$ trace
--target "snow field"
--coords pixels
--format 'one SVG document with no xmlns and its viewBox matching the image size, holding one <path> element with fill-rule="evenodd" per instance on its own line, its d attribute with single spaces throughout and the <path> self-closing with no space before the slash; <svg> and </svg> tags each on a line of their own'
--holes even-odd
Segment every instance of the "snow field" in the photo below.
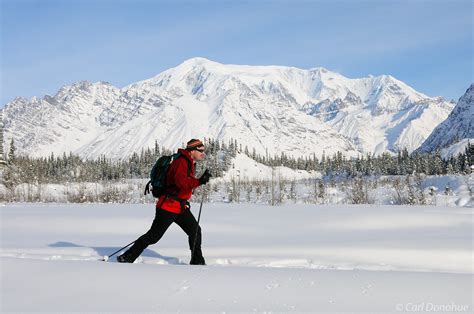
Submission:
<svg viewBox="0 0 474 314">
<path fill-rule="evenodd" d="M 331 206 L 299 205 L 272 206 L 241 204 L 204 204 L 202 212 L 203 250 L 208 266 L 187 266 L 190 256 L 186 237 L 176 224 L 172 226 L 158 244 L 148 247 L 135 264 L 117 264 L 113 256 L 108 263 L 97 260 L 134 240 L 148 229 L 154 216 L 153 205 L 83 204 L 10 204 L 0 208 L 2 227 L 0 259 L 2 276 L 1 311 L 70 312 L 292 312 L 393 312 L 438 309 L 472 309 L 473 256 L 472 251 L 473 209 L 460 207 L 339 205 Z M 196 216 L 200 204 L 193 204 L 193 211 Z"/>
</svg>

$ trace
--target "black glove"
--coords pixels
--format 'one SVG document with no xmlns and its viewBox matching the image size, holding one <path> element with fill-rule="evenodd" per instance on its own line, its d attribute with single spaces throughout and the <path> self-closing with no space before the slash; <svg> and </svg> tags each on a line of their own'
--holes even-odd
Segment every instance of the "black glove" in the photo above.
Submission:
<svg viewBox="0 0 474 314">
<path fill-rule="evenodd" d="M 198 179 L 201 185 L 207 184 L 212 176 L 208 169 L 205 170 L 205 171 L 199 179 Z"/>
</svg>

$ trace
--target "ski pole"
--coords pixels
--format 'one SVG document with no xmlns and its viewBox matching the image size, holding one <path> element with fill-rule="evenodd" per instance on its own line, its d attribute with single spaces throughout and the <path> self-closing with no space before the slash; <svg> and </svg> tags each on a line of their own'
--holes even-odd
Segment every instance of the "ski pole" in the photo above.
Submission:
<svg viewBox="0 0 474 314">
<path fill-rule="evenodd" d="M 132 242 L 116 251 L 117 252 L 112 253 L 111 255 L 105 256 L 104 257 L 101 261 L 108 261 L 108 259 L 116 254 L 122 250 L 128 247 L 134 243 L 136 242 L 134 241 Z"/>
<path fill-rule="evenodd" d="M 199 229 L 199 225 L 200 219 L 202 208 L 203 203 L 205 194 L 203 190 L 202 200 L 201 198 L 201 200 L 199 212 L 198 216 L 196 232 L 193 245 L 192 252 L 192 257 L 194 256 L 195 250 L 197 239 Z"/>
</svg>

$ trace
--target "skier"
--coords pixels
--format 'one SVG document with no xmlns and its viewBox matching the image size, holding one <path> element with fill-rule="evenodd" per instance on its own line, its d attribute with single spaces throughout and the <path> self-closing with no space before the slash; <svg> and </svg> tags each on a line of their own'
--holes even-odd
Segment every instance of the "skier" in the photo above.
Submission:
<svg viewBox="0 0 474 314">
<path fill-rule="evenodd" d="M 179 225 L 188 236 L 189 247 L 192 253 L 190 265 L 205 265 L 205 260 L 202 254 L 201 247 L 201 229 L 190 210 L 190 205 L 188 201 L 191 196 L 194 189 L 201 185 L 207 184 L 211 176 L 210 172 L 207 168 L 200 178 L 194 178 L 195 165 L 195 161 L 201 161 L 205 159 L 204 144 L 198 139 L 191 139 L 187 144 L 186 149 L 177 149 L 181 156 L 171 163 L 170 167 L 166 176 L 166 193 L 159 198 L 156 204 L 156 214 L 150 229 L 135 241 L 131 248 L 121 255 L 117 257 L 117 261 L 121 263 L 133 263 L 140 254 L 150 245 L 158 242 L 173 222 Z"/>
</svg>

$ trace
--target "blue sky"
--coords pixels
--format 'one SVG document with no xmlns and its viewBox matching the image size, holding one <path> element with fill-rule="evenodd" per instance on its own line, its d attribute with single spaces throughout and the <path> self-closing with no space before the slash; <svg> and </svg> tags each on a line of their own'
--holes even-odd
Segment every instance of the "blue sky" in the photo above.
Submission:
<svg viewBox="0 0 474 314">
<path fill-rule="evenodd" d="M 39 1 L 29 0 L 1 0 L 1 107 L 18 95 L 25 97 L 54 95 L 61 86 L 83 80 L 109 82 L 118 87 L 151 77 L 192 57 L 203 57 L 222 63 L 257 65 L 282 65 L 308 69 L 321 66 L 351 78 L 371 75 L 390 74 L 429 96 L 441 96 L 457 100 L 473 81 L 473 2 L 469 0 L 415 0 L 381 1 L 376 0 L 294 1 L 222 0 L 218 1 L 84 0 Z"/>
</svg>

